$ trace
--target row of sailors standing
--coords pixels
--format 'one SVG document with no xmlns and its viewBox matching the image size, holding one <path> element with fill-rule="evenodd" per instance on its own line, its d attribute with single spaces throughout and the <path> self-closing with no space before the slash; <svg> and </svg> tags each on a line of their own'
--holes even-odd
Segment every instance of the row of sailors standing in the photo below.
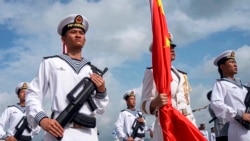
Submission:
<svg viewBox="0 0 250 141">
<path fill-rule="evenodd" d="M 83 138 L 87 141 L 98 141 L 96 128 L 84 128 L 83 124 L 72 123 L 67 125 L 65 129 L 58 124 L 54 118 L 61 113 L 68 104 L 67 94 L 81 79 L 87 77 L 92 80 L 97 89 L 92 96 L 94 102 L 97 106 L 97 110 L 93 110 L 86 104 L 80 109 L 79 114 L 95 118 L 96 114 L 102 114 L 107 106 L 109 98 L 106 92 L 105 81 L 99 74 L 94 73 L 92 65 L 82 55 L 82 49 L 86 41 L 85 35 L 88 29 L 88 22 L 87 18 L 81 15 L 74 14 L 66 17 L 58 24 L 58 32 L 61 37 L 64 49 L 64 54 L 47 57 L 44 58 L 39 67 L 38 75 L 31 81 L 30 86 L 28 83 L 22 83 L 22 88 L 19 90 L 27 90 L 28 93 L 25 100 L 25 109 L 21 102 L 22 98 L 18 91 L 17 93 L 21 103 L 9 107 L 5 110 L 0 120 L 0 137 L 6 139 L 14 137 L 15 126 L 26 114 L 29 125 L 23 132 L 23 138 L 30 140 L 39 130 L 39 126 L 46 131 L 44 138 L 47 141 L 56 141 L 56 137 L 62 138 L 62 141 L 79 141 Z M 229 122 L 228 137 L 228 141 L 249 141 L 250 134 L 249 129 L 250 115 L 244 100 L 248 92 L 248 88 L 244 87 L 239 80 L 234 77 L 237 72 L 237 67 L 234 52 L 230 50 L 223 53 L 216 58 L 215 63 L 222 78 L 216 81 L 212 91 L 211 102 L 211 107 L 216 116 L 224 119 Z M 189 92 L 192 90 L 188 82 L 187 74 L 171 66 L 171 74 L 173 79 L 171 83 L 171 102 L 174 107 L 196 126 L 195 119 L 191 109 Z M 143 82 L 142 94 L 140 107 L 143 113 L 155 115 L 156 111 L 162 106 L 168 103 L 167 94 L 158 94 L 153 77 L 153 69 L 150 68 L 145 71 Z M 44 98 L 47 93 L 51 93 L 52 97 L 51 110 L 55 113 L 55 117 L 51 119 L 44 111 L 42 105 Z M 156 118 L 153 139 L 156 141 L 163 141 L 162 129 L 158 118 Z M 120 113 L 124 113 L 134 115 L 141 125 L 141 130 L 144 126 L 145 120 L 140 116 L 139 112 L 134 112 L 129 108 Z M 171 52 L 171 61 L 175 61 L 175 49 L 176 45 L 171 42 L 170 48 Z M 11 115 L 17 113 L 21 115 L 18 119 Z M 6 120 L 6 118 L 13 119 L 10 124 Z M 131 135 L 122 136 L 121 134 L 121 138 L 129 138 Z M 125 133 L 130 135 L 131 132 Z M 29 87 L 25 88 L 25 84 Z"/>
</svg>

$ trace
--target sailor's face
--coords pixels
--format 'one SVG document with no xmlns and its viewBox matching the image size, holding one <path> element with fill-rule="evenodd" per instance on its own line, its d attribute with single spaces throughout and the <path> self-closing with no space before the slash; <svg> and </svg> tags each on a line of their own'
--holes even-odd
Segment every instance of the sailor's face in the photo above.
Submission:
<svg viewBox="0 0 250 141">
<path fill-rule="evenodd" d="M 223 65 L 222 63 L 221 68 L 223 72 L 224 73 L 228 75 L 232 75 L 237 74 L 237 63 L 235 59 L 231 59 L 227 60 Z"/>
<path fill-rule="evenodd" d="M 175 49 L 172 47 L 170 47 L 171 57 L 171 61 L 174 61 L 176 56 L 175 53 Z"/>
<path fill-rule="evenodd" d="M 25 100 L 26 89 L 25 91 L 25 89 L 21 89 L 19 92 L 18 96 L 20 100 Z"/>
<path fill-rule="evenodd" d="M 130 96 L 127 100 L 127 104 L 132 107 L 134 107 L 136 104 L 136 100 L 135 96 Z"/>
<path fill-rule="evenodd" d="M 65 36 L 62 36 L 62 39 L 68 48 L 82 48 L 84 45 L 86 40 L 85 38 L 85 34 L 83 30 L 78 28 L 73 28 L 67 31 Z"/>
</svg>

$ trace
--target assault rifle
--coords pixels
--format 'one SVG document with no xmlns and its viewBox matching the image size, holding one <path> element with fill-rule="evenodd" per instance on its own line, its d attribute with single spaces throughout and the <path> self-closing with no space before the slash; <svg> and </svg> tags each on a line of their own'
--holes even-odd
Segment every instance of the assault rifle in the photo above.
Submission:
<svg viewBox="0 0 250 141">
<path fill-rule="evenodd" d="M 61 126 L 64 127 L 69 123 L 74 122 L 76 117 L 78 120 L 85 120 L 88 122 L 87 120 L 82 118 L 77 118 L 77 116 L 79 112 L 79 111 L 86 101 L 87 102 L 88 102 L 90 106 L 92 111 L 94 111 L 97 107 L 92 99 L 91 94 L 93 94 L 94 90 L 96 90 L 96 87 L 89 77 L 85 77 L 71 90 L 67 96 L 69 103 L 66 108 L 62 111 L 56 119 Z M 106 68 L 102 71 L 95 67 L 96 66 L 91 65 L 92 70 L 93 72 L 98 74 L 102 77 L 104 73 L 107 72 L 108 68 Z M 81 88 L 82 88 L 79 92 L 78 94 L 74 94 Z M 56 138 L 59 140 L 62 138 Z"/>
<path fill-rule="evenodd" d="M 244 86 L 247 88 L 248 92 L 245 98 L 244 103 L 246 107 L 246 113 L 250 113 L 250 87 Z"/>
<path fill-rule="evenodd" d="M 143 135 L 139 136 L 138 136 L 138 132 L 139 128 L 143 130 L 144 123 L 139 122 L 138 119 L 143 117 L 142 114 L 143 113 L 138 112 L 139 117 L 134 120 L 132 127 L 133 132 L 131 133 L 131 137 L 135 139 L 136 137 L 143 137 Z M 144 135 L 145 137 L 145 134 Z"/>
<path fill-rule="evenodd" d="M 14 136 L 17 140 L 21 140 L 20 139 L 22 136 L 23 131 L 26 129 L 30 132 L 31 132 L 31 129 L 28 125 L 27 118 L 28 117 L 24 116 L 22 118 L 18 123 L 15 128 L 16 130 L 16 132 Z"/>
<path fill-rule="evenodd" d="M 248 92 L 245 98 L 244 103 L 246 107 L 245 113 L 250 113 L 250 87 L 246 86 L 245 87 L 248 91 Z M 244 127 L 248 130 L 250 130 L 250 122 L 246 121 L 245 121 L 241 118 L 236 118 L 238 117 L 234 118 L 244 126 L 242 127 Z"/>
</svg>

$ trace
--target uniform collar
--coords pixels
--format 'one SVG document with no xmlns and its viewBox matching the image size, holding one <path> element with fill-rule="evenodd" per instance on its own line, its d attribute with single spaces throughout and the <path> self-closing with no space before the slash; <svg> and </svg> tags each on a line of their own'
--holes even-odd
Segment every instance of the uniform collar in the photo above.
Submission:
<svg viewBox="0 0 250 141">
<path fill-rule="evenodd" d="M 26 107 L 22 106 L 18 103 L 14 105 L 15 107 L 24 113 L 25 113 L 26 109 Z"/>
<path fill-rule="evenodd" d="M 235 80 L 234 80 L 227 78 L 221 78 L 221 80 L 227 81 L 234 84 L 239 87 L 242 88 L 243 86 L 240 79 L 239 78 L 235 78 Z"/>
<path fill-rule="evenodd" d="M 58 55 L 59 59 L 60 58 L 69 64 L 74 71 L 78 74 L 85 65 L 89 63 L 85 58 L 81 58 L 83 59 L 81 60 L 72 59 L 70 56 L 63 54 L 62 55 Z"/>
</svg>

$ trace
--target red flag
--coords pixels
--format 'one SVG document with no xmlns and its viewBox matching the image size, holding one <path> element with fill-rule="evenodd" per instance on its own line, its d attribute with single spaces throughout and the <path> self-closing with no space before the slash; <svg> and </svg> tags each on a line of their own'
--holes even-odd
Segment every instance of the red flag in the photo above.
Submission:
<svg viewBox="0 0 250 141">
<path fill-rule="evenodd" d="M 171 91 L 170 84 L 172 80 L 171 73 L 171 63 L 170 44 L 170 40 L 169 42 L 170 36 L 168 30 L 166 21 L 164 11 L 161 0 L 150 0 L 151 4 L 152 31 L 153 33 L 152 57 L 153 75 L 156 86 L 159 93 L 162 94 L 162 93 L 167 94 L 168 98 L 168 104 L 162 107 L 159 112 L 160 122 L 162 129 L 164 141 L 207 141 L 200 132 L 186 117 L 182 115 L 179 111 L 172 107 L 171 98 Z"/>
</svg>

